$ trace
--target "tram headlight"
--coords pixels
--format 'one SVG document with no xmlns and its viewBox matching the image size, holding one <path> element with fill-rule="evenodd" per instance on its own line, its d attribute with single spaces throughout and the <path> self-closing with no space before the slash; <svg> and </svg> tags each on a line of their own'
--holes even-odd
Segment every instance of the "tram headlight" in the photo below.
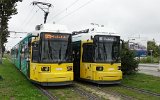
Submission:
<svg viewBox="0 0 160 100">
<path fill-rule="evenodd" d="M 103 71 L 103 66 L 97 66 L 96 69 L 98 71 Z"/>
<path fill-rule="evenodd" d="M 118 70 L 121 70 L 121 66 L 118 66 Z"/>
<path fill-rule="evenodd" d="M 72 71 L 72 66 L 68 66 L 67 69 L 67 71 Z"/>
<path fill-rule="evenodd" d="M 46 66 L 42 66 L 44 67 L 41 67 L 41 71 L 50 71 L 50 67 Z"/>
</svg>

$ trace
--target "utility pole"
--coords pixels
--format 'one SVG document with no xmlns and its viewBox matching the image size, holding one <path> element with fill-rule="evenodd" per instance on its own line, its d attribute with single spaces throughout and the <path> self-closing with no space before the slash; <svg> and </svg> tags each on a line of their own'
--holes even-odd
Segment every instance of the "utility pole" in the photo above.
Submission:
<svg viewBox="0 0 160 100">
<path fill-rule="evenodd" d="M 153 50 L 149 50 L 151 54 L 151 64 L 153 60 L 152 59 L 152 54 Z"/>
<path fill-rule="evenodd" d="M 37 5 L 43 12 L 44 10 L 44 22 L 45 24 L 49 13 L 49 9 L 52 5 L 49 3 L 39 2 L 35 1 L 31 3 L 34 5 Z"/>
</svg>

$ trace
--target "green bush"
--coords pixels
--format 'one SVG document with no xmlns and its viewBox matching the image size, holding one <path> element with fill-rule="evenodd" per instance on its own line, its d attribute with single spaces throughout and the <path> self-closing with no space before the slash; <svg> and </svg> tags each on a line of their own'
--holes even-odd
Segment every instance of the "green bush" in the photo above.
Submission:
<svg viewBox="0 0 160 100">
<path fill-rule="evenodd" d="M 121 50 L 121 62 L 122 70 L 123 74 L 130 74 L 134 73 L 138 71 L 138 62 L 135 58 L 135 56 L 134 52 L 126 48 L 125 48 Z"/>
<path fill-rule="evenodd" d="M 151 57 L 149 55 L 148 57 L 142 58 L 140 59 L 140 63 L 151 63 Z"/>
<path fill-rule="evenodd" d="M 151 56 L 146 56 L 148 57 L 142 58 L 140 59 L 140 63 L 154 63 L 159 63 L 159 58 L 158 57 L 154 57 L 152 58 L 152 62 L 151 61 Z"/>
</svg>

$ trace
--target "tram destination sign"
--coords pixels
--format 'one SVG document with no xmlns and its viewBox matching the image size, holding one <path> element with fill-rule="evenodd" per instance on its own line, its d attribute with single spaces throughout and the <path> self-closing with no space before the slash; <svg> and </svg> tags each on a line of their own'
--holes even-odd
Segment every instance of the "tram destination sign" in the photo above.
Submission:
<svg viewBox="0 0 160 100">
<path fill-rule="evenodd" d="M 117 37 L 112 37 L 114 36 L 110 37 L 112 36 L 99 36 L 99 39 L 98 39 L 101 43 L 101 41 L 112 42 L 117 41 Z"/>
<path fill-rule="evenodd" d="M 62 34 L 58 33 L 60 34 L 52 33 L 46 33 L 44 34 L 43 35 L 43 39 L 48 40 L 68 40 L 69 36 L 69 34 Z"/>
</svg>

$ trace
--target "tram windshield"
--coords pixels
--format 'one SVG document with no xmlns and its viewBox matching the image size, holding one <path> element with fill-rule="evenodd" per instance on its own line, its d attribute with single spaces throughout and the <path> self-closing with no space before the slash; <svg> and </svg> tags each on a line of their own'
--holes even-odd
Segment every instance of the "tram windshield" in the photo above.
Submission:
<svg viewBox="0 0 160 100">
<path fill-rule="evenodd" d="M 71 51 L 71 36 L 70 34 L 54 33 L 43 33 L 41 36 L 41 40 L 42 38 L 40 45 L 41 43 L 40 50 L 40 62 L 53 62 L 57 63 L 66 62 L 71 62 L 72 59 L 71 54 L 72 56 Z"/>
<path fill-rule="evenodd" d="M 120 37 L 118 36 L 95 36 L 94 40 L 95 48 L 95 56 L 94 58 L 95 62 L 115 62 L 119 61 L 120 51 Z"/>
</svg>

